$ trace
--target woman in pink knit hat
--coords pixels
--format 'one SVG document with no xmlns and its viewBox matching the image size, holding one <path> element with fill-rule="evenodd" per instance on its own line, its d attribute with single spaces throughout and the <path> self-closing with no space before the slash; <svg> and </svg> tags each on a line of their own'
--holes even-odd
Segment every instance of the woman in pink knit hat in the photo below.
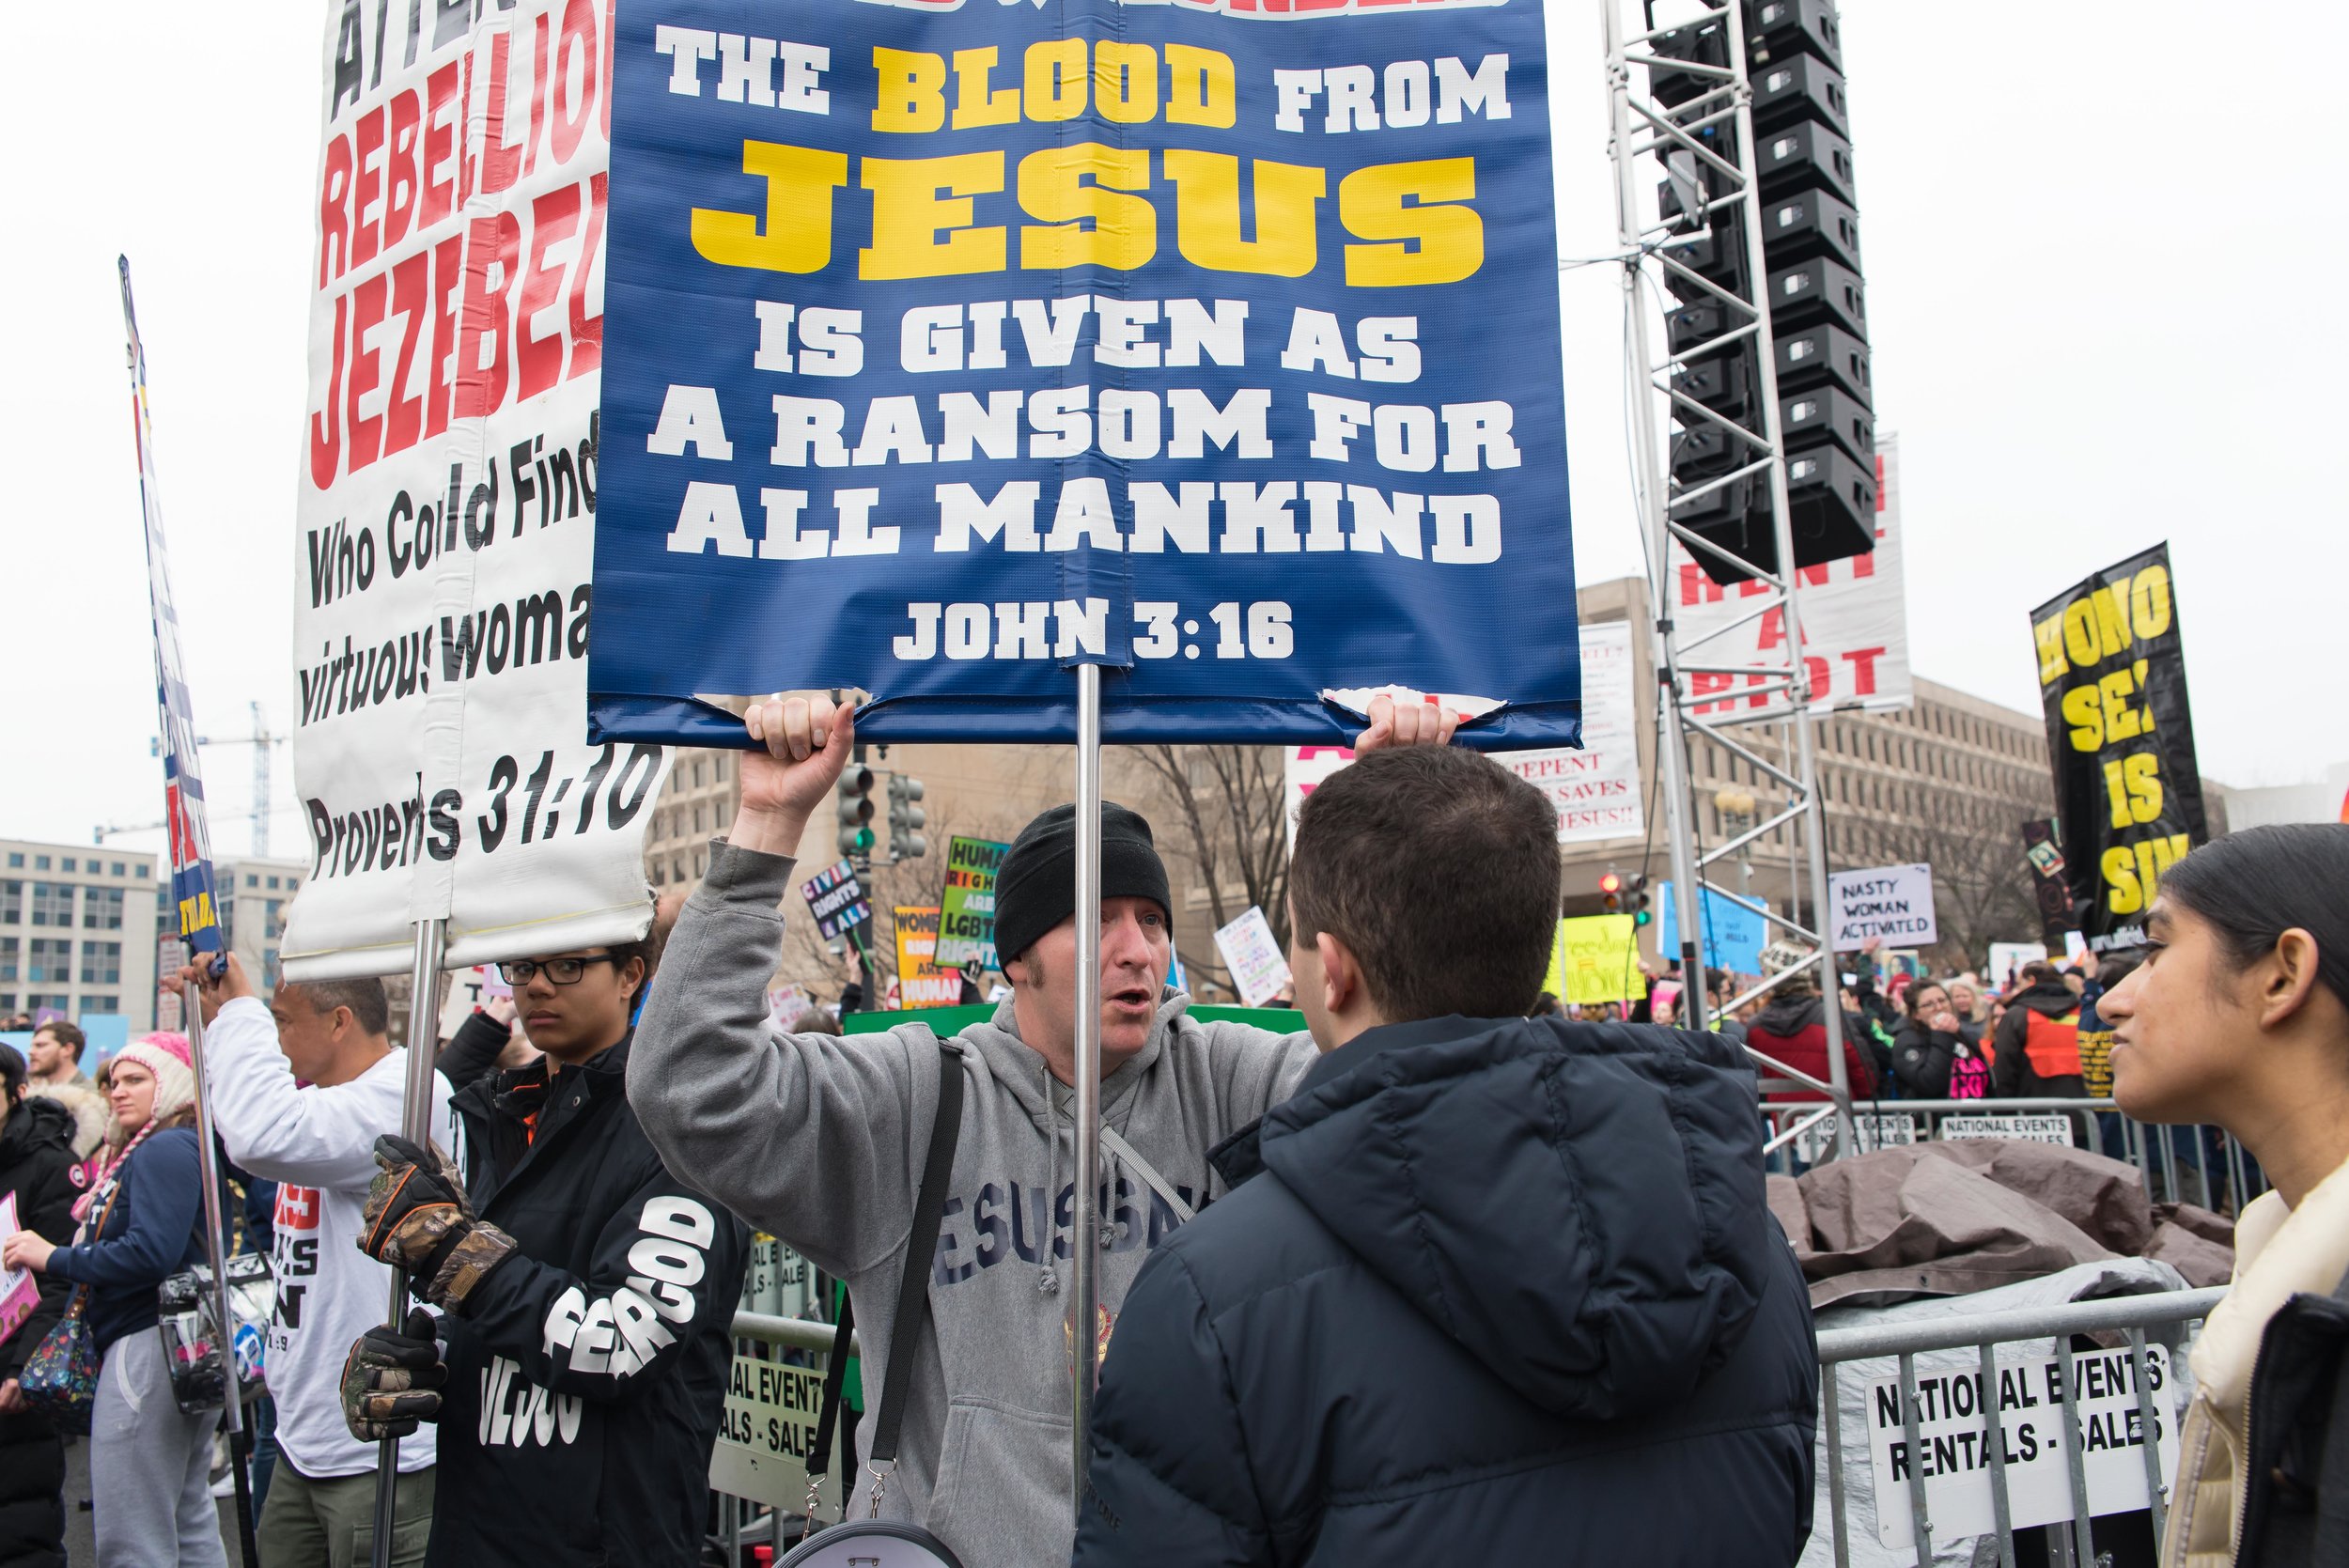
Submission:
<svg viewBox="0 0 2349 1568">
<path fill-rule="evenodd" d="M 204 1259 L 199 1148 L 194 1126 L 194 1080 L 187 1040 L 179 1033 L 154 1033 L 126 1047 L 112 1059 L 110 1104 L 128 1142 L 75 1209 L 82 1225 L 73 1245 L 56 1248 L 31 1232 L 18 1232 L 0 1242 L 0 1260 L 90 1287 L 84 1315 L 103 1358 L 92 1421 L 90 1461 L 100 1568 L 226 1568 L 226 1559 L 208 1483 L 213 1414 L 181 1415 L 174 1399 L 158 1324 L 157 1288 L 164 1279 Z"/>
</svg>

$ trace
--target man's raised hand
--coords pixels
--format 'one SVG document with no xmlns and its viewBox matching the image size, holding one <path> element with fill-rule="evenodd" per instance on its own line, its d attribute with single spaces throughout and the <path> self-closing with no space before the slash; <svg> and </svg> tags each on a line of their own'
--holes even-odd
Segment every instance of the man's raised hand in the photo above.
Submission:
<svg viewBox="0 0 2349 1568">
<path fill-rule="evenodd" d="M 1384 748 L 1420 744 L 1449 745 L 1461 717 L 1435 699 L 1398 702 L 1382 692 L 1373 697 L 1368 708 L 1369 727 L 1356 737 L 1353 748 L 1358 754 Z"/>
<path fill-rule="evenodd" d="M 200 955 L 195 962 L 181 966 L 176 978 L 182 990 L 192 984 L 197 988 L 204 1023 L 210 1025 L 226 1001 L 256 995 L 242 964 L 233 953 L 228 953 L 220 978 L 212 977 L 210 956 Z"/>
<path fill-rule="evenodd" d="M 827 694 L 801 696 L 778 695 L 752 705 L 743 717 L 748 737 L 759 748 L 744 752 L 740 764 L 741 805 L 729 841 L 743 847 L 792 854 L 807 818 L 836 784 L 853 746 L 852 705 L 833 703 Z"/>
</svg>

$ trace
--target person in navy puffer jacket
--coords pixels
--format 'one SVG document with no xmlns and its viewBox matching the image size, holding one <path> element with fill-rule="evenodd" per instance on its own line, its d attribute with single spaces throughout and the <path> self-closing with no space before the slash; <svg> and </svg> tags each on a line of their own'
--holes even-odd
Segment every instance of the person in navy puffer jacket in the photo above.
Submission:
<svg viewBox="0 0 2349 1568">
<path fill-rule="evenodd" d="M 1466 752 L 1418 749 L 1367 756 L 1321 784 L 1302 807 L 1291 873 L 1291 968 L 1321 1057 L 1292 1098 L 1218 1149 L 1234 1190 L 1161 1245 L 1133 1285 L 1102 1371 L 1074 1562 L 1106 1565 L 1642 1564 L 1792 1564 L 1810 1534 L 1818 1365 L 1804 1280 L 1766 1204 L 1755 1076 L 1719 1036 L 1653 1026 L 1527 1018 L 1548 963 L 1560 885 L 1553 806 L 1528 783 Z"/>
<path fill-rule="evenodd" d="M 208 1481 L 215 1414 L 184 1415 L 175 1402 L 159 1326 L 158 1288 L 163 1280 L 204 1260 L 202 1186 L 188 1041 L 179 1033 L 155 1033 L 129 1045 L 114 1056 L 110 1098 L 117 1125 L 130 1135 L 122 1153 L 73 1209 L 83 1223 L 74 1245 L 55 1247 L 29 1231 L 5 1238 L 4 1262 L 91 1288 L 83 1312 L 102 1359 L 91 1423 L 90 1470 L 99 1568 L 226 1568 L 226 1556 Z"/>
</svg>

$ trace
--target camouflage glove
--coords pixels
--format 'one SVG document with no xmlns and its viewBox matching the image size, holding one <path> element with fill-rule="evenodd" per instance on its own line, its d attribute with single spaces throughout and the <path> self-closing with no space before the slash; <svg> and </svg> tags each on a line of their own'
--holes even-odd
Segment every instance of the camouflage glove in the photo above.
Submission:
<svg viewBox="0 0 2349 1568">
<path fill-rule="evenodd" d="M 408 1274 L 418 1294 L 438 1306 L 458 1307 L 485 1276 L 514 1252 L 513 1238 L 474 1218 L 464 1192 L 461 1175 L 444 1154 L 387 1134 L 377 1141 L 374 1154 L 381 1169 L 370 1187 L 358 1244 L 362 1251 Z"/>
<path fill-rule="evenodd" d="M 412 1435 L 421 1421 L 438 1421 L 447 1368 L 440 1361 L 432 1317 L 421 1309 L 412 1309 L 402 1329 L 374 1327 L 351 1345 L 340 1381 L 341 1403 L 348 1429 L 361 1441 L 373 1442 Z"/>
</svg>

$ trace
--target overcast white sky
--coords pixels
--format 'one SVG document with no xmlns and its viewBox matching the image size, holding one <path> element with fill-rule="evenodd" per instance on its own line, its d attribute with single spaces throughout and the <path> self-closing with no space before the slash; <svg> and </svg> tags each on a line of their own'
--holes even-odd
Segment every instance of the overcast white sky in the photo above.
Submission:
<svg viewBox="0 0 2349 1568">
<path fill-rule="evenodd" d="M 1902 436 L 1913 662 L 1919 675 L 2035 712 L 2029 610 L 2077 577 L 2166 537 L 2171 542 L 2203 770 L 2235 785 L 2297 782 L 2349 755 L 2340 689 L 2349 500 L 2321 462 L 2337 459 L 2344 334 L 2332 280 L 2342 248 L 2336 64 L 2349 49 L 2349 8 L 2331 0 L 2263 6 L 2248 70 L 2220 54 L 2249 40 L 2209 6 L 2174 0 L 1844 1 L 1843 23 L 1881 428 Z M 0 790 L 0 834 L 80 842 L 96 823 L 152 820 L 161 811 L 148 629 L 114 256 L 131 256 L 149 359 L 165 515 L 199 723 L 214 736 L 243 733 L 256 699 L 277 724 L 289 717 L 294 483 L 304 397 L 305 290 L 324 6 L 205 7 L 141 0 L 101 8 L 32 7 L 12 14 L 0 65 L 0 582 L 8 596 L 0 719 L 12 761 Z M 1578 567 L 1586 582 L 1638 569 L 1626 470 L 1616 274 L 1597 267 L 1563 275 L 1567 416 Z M 1561 256 L 1602 256 L 1615 241 L 1597 0 L 1548 0 Z M 242 747 L 207 757 L 217 848 L 242 851 L 250 764 Z M 276 850 L 302 852 L 288 761 L 279 761 Z"/>
</svg>

